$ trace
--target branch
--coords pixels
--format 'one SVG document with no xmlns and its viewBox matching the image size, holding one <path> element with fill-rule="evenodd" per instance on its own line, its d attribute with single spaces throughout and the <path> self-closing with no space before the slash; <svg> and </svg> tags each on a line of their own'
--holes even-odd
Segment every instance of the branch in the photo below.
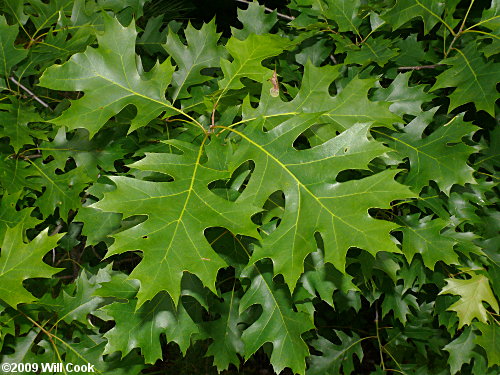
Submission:
<svg viewBox="0 0 500 375">
<path fill-rule="evenodd" d="M 32 91 L 27 88 L 19 82 L 13 77 L 9 77 L 9 80 L 16 84 L 18 86 L 25 91 L 34 99 L 42 105 L 47 108 L 51 109 L 47 103 L 46 103 L 32 92 Z"/>
<path fill-rule="evenodd" d="M 397 70 L 419 70 L 428 69 L 432 69 L 436 68 L 440 66 L 444 66 L 447 64 L 434 64 L 432 65 L 428 65 L 412 66 L 408 66 L 398 67 Z"/>
<path fill-rule="evenodd" d="M 290 16 L 282 13 L 276 12 L 277 16 L 278 16 L 282 18 L 292 21 L 296 18 L 294 16 Z M 238 2 L 242 3 L 247 4 L 247 5 L 252 3 L 251 1 L 243 0 L 235 0 Z M 266 7 L 265 7 L 265 11 L 269 12 L 270 13 L 277 11 L 270 8 Z"/>
</svg>

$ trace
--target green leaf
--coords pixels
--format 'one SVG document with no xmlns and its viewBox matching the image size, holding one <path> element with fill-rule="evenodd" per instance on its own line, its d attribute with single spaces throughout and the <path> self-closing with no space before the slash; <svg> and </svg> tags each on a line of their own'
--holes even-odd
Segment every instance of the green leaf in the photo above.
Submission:
<svg viewBox="0 0 500 375">
<path fill-rule="evenodd" d="M 220 314 L 220 318 L 214 321 L 209 322 L 204 325 L 204 329 L 209 337 L 213 339 L 213 341 L 208 348 L 206 355 L 214 357 L 214 364 L 219 372 L 228 368 L 230 364 L 239 366 L 240 361 L 238 354 L 242 355 L 244 352 L 244 345 L 241 336 L 241 327 L 237 324 L 241 321 L 239 310 L 240 299 L 234 290 L 222 295 L 223 301 L 212 307 L 211 311 L 216 314 Z"/>
<path fill-rule="evenodd" d="M 405 39 L 401 39 L 397 40 L 395 46 L 399 49 L 399 53 L 395 60 L 398 65 L 403 66 L 412 66 L 417 63 L 428 60 L 433 61 L 432 51 L 426 51 L 425 45 L 423 41 L 417 40 L 418 37 L 417 34 L 411 34 Z"/>
<path fill-rule="evenodd" d="M 145 3 L 151 0 L 97 0 L 98 5 L 105 9 L 110 9 L 117 13 L 118 13 L 129 7 L 130 7 L 132 11 L 135 15 L 135 18 L 140 18 L 143 14 L 143 8 Z"/>
<path fill-rule="evenodd" d="M 251 264 L 263 258 L 272 258 L 275 272 L 283 275 L 288 285 L 293 288 L 304 269 L 303 263 L 306 256 L 317 249 L 314 233 L 320 233 L 325 244 L 325 262 L 330 262 L 340 271 L 344 271 L 346 253 L 350 247 L 359 247 L 374 254 L 378 251 L 399 251 L 390 238 L 389 231 L 395 228 L 394 224 L 371 218 L 367 211 L 373 207 L 386 208 L 392 200 L 412 195 L 406 186 L 397 184 L 393 179 L 398 170 L 387 170 L 362 179 L 339 183 L 335 180 L 340 171 L 351 169 L 367 169 L 370 161 L 387 150 L 380 144 L 367 138 L 371 124 L 362 123 L 353 126 L 339 135 L 314 148 L 298 151 L 291 146 L 297 137 L 316 123 L 319 116 L 303 114 L 288 119 L 266 133 L 262 131 L 263 120 L 252 121 L 243 131 L 231 130 L 242 139 L 232 164 L 232 170 L 250 159 L 255 163 L 255 169 L 247 186 L 238 201 L 249 201 L 261 208 L 270 195 L 277 191 L 282 191 L 285 197 L 285 210 L 278 228 L 256 246 L 251 258 Z"/>
<path fill-rule="evenodd" d="M 69 294 L 64 288 L 57 298 L 53 299 L 47 295 L 39 301 L 46 307 L 50 305 L 50 309 L 57 313 L 58 317 L 57 322 L 64 321 L 70 324 L 75 320 L 86 325 L 91 326 L 86 317 L 103 304 L 104 298 L 94 296 L 94 292 L 99 286 L 98 279 L 100 275 L 88 277 L 86 272 L 82 271 L 74 284 L 70 284 Z M 76 289 L 73 296 L 71 289 Z M 100 269 L 99 273 L 106 272 Z"/>
<path fill-rule="evenodd" d="M 342 294 L 347 294 L 351 291 L 357 291 L 358 289 L 352 282 L 352 276 L 344 274 L 337 270 L 330 264 L 324 262 L 324 258 L 322 252 L 319 250 L 308 255 L 305 261 L 304 272 L 300 279 L 301 284 L 310 295 L 311 297 L 315 297 L 317 292 L 322 300 L 333 306 L 333 295 L 334 291 L 339 290 Z"/>
<path fill-rule="evenodd" d="M 121 219 L 121 215 L 113 212 L 104 212 L 91 207 L 80 207 L 74 219 L 75 222 L 80 222 L 85 223 L 81 233 L 86 236 L 88 245 L 96 245 L 107 237 L 111 233 L 120 228 Z"/>
<path fill-rule="evenodd" d="M 277 16 L 276 11 L 266 14 L 265 6 L 261 5 L 256 1 L 248 4 L 248 6 L 246 10 L 238 8 L 237 12 L 238 14 L 238 19 L 243 25 L 243 29 L 237 29 L 231 26 L 232 35 L 241 40 L 245 39 L 252 34 L 261 35 L 271 32 L 270 31 L 277 21 Z"/>
<path fill-rule="evenodd" d="M 394 30 L 395 30 L 401 27 L 401 26 L 414 18 L 418 17 L 422 19 L 424 24 L 424 34 L 429 33 L 432 28 L 439 22 L 439 18 L 445 8 L 445 2 L 438 0 L 398 0 L 394 7 L 381 16 Z"/>
<path fill-rule="evenodd" d="M 320 66 L 324 61 L 330 54 L 331 50 L 327 44 L 327 40 L 320 40 L 310 46 L 302 48 L 301 52 L 295 55 L 296 61 L 300 64 L 305 66 L 308 65 L 308 59 L 315 66 Z"/>
<path fill-rule="evenodd" d="M 211 67 L 219 67 L 221 58 L 225 57 L 225 52 L 223 47 L 216 45 L 219 39 L 221 34 L 216 32 L 215 20 L 203 25 L 198 31 L 190 23 L 184 30 L 187 46 L 182 43 L 177 34 L 170 29 L 168 35 L 166 43 L 163 47 L 171 56 L 175 61 L 179 69 L 173 73 L 172 84 L 174 89 L 172 96 L 172 100 L 181 99 L 189 97 L 188 88 L 194 85 L 201 84 L 213 78 L 202 74 L 201 75 L 200 70 Z"/>
<path fill-rule="evenodd" d="M 61 269 L 51 267 L 42 261 L 45 254 L 57 246 L 58 241 L 63 235 L 48 236 L 48 229 L 43 231 L 29 243 L 23 243 L 23 234 L 24 230 L 22 222 L 13 228 L 6 229 L 1 248 L 0 265 L 0 285 L 1 299 L 14 308 L 21 303 L 29 303 L 37 299 L 23 287 L 23 281 L 30 278 L 49 278 Z"/>
<path fill-rule="evenodd" d="M 392 48 L 393 41 L 382 37 L 378 37 L 364 42 L 360 47 L 353 47 L 348 51 L 346 59 L 344 61 L 345 64 L 358 64 L 364 66 L 373 62 L 382 67 L 399 54 L 396 49 Z"/>
<path fill-rule="evenodd" d="M 94 290 L 94 295 L 104 297 L 112 297 L 122 299 L 132 299 L 136 295 L 140 285 L 137 279 L 128 279 L 128 275 L 124 273 L 116 271 L 112 271 L 108 270 L 100 276 L 99 287 Z"/>
<path fill-rule="evenodd" d="M 95 32 L 94 25 L 79 25 L 69 24 L 68 29 L 50 30 L 44 38 L 43 43 L 35 43 L 29 50 L 29 54 L 27 59 L 19 65 L 17 70 L 24 76 L 37 75 L 44 71 L 47 67 L 51 66 L 57 61 L 66 61 L 69 56 L 78 52 L 82 52 L 87 46 L 95 40 Z"/>
<path fill-rule="evenodd" d="M 10 143 L 17 153 L 24 145 L 31 144 L 34 142 L 32 137 L 38 133 L 32 130 L 28 127 L 28 123 L 43 121 L 40 115 L 36 112 L 34 107 L 26 105 L 14 97 L 10 97 L 11 104 L 0 104 L 0 137 L 6 136 L 10 139 Z"/>
<path fill-rule="evenodd" d="M 418 305 L 416 297 L 410 293 L 405 293 L 403 285 L 398 285 L 391 289 L 386 291 L 383 303 L 382 304 L 382 315 L 383 317 L 393 310 L 395 316 L 402 324 L 406 324 L 407 320 L 407 315 L 411 314 L 410 306 L 414 308 L 414 309 L 418 309 Z"/>
<path fill-rule="evenodd" d="M 24 25 L 30 17 L 28 15 L 24 13 L 24 2 L 20 2 L 16 0 L 3 0 L 4 9 L 2 10 L 6 13 L 11 15 L 20 25 Z"/>
<path fill-rule="evenodd" d="M 374 94 L 372 99 L 382 102 L 392 102 L 389 108 L 391 112 L 401 116 L 405 114 L 409 114 L 417 116 L 422 113 L 421 105 L 425 102 L 431 101 L 435 96 L 424 91 L 425 87 L 422 85 L 414 86 L 410 87 L 408 83 L 412 72 L 406 72 L 408 73 L 398 74 L 389 87 L 378 89 Z"/>
<path fill-rule="evenodd" d="M 321 375 L 319 374 L 331 375 L 344 374 L 349 375 L 355 371 L 354 358 L 355 354 L 361 362 L 363 358 L 363 350 L 361 344 L 362 339 L 355 333 L 350 336 L 342 331 L 334 330 L 334 331 L 341 343 L 339 346 L 321 336 L 310 344 L 318 351 L 322 353 L 321 357 L 313 354 L 310 358 L 307 375 Z"/>
<path fill-rule="evenodd" d="M 244 88 L 241 78 L 248 78 L 258 82 L 264 81 L 267 77 L 271 75 L 272 71 L 261 64 L 263 60 L 280 54 L 286 49 L 291 48 L 295 43 L 283 37 L 271 34 L 262 35 L 250 34 L 246 39 L 242 41 L 234 37 L 230 38 L 225 46 L 227 50 L 233 58 L 231 62 L 225 59 L 221 59 L 221 67 L 223 72 L 224 78 L 218 82 L 221 90 L 220 98 L 229 90 Z"/>
<path fill-rule="evenodd" d="M 13 228 L 20 223 L 26 229 L 35 227 L 40 221 L 31 215 L 33 208 L 26 208 L 19 211 L 16 209 L 16 205 L 20 197 L 20 192 L 12 194 L 4 194 L 0 201 L 0 243 L 3 241 L 7 228 Z"/>
<path fill-rule="evenodd" d="M 497 77 L 500 75 L 500 63 L 485 62 L 483 57 L 477 50 L 477 45 L 474 43 L 468 43 L 464 50 L 455 49 L 456 55 L 441 61 L 441 63 L 452 66 L 437 77 L 436 82 L 430 91 L 448 87 L 457 87 L 450 96 L 450 111 L 461 105 L 471 102 L 473 102 L 477 110 L 484 110 L 494 117 L 495 116 L 494 103 L 500 96 L 496 88 Z"/>
<path fill-rule="evenodd" d="M 98 174 L 103 171 L 115 171 L 115 167 L 114 162 L 123 158 L 126 152 L 124 148 L 125 142 L 122 137 L 125 135 L 123 130 L 121 129 L 114 132 L 100 133 L 90 140 L 88 132 L 83 129 L 78 129 L 69 135 L 64 128 L 60 128 L 54 138 L 51 142 L 41 142 L 41 148 L 47 148 L 46 154 L 55 157 L 53 162 L 59 169 L 64 170 L 67 159 L 72 158 L 81 173 L 93 180 L 97 179 Z"/>
<path fill-rule="evenodd" d="M 53 66 L 46 70 L 40 79 L 40 85 L 51 89 L 69 91 L 83 91 L 86 95 L 80 99 L 71 101 L 72 105 L 62 115 L 50 121 L 56 124 L 65 126 L 70 129 L 85 128 L 89 131 L 91 137 L 113 116 L 122 110 L 126 106 L 132 103 L 137 109 L 137 116 L 132 120 L 129 132 L 146 125 L 163 111 L 173 107 L 165 100 L 165 91 L 170 82 L 174 70 L 169 59 L 157 65 L 147 73 L 142 72 L 142 67 L 135 54 L 135 41 L 137 34 L 133 21 L 128 27 L 123 27 L 115 18 L 105 17 L 105 33 L 97 36 L 99 48 L 88 47 L 86 51 L 72 56 L 69 61 L 59 66 Z"/>
<path fill-rule="evenodd" d="M 454 264 L 458 264 L 458 255 L 454 250 L 454 246 L 458 243 L 454 239 L 446 236 L 441 233 L 450 223 L 439 218 L 433 220 L 431 216 L 420 218 L 418 213 L 404 218 L 405 226 L 401 228 L 403 235 L 402 249 L 408 261 L 410 263 L 416 254 L 420 254 L 424 262 L 425 266 L 433 270 L 437 262 L 441 261 L 449 265 Z"/>
<path fill-rule="evenodd" d="M 104 334 L 104 338 L 109 339 L 103 354 L 109 354 L 119 350 L 123 357 L 136 347 L 140 348 L 146 363 L 153 363 L 162 357 L 160 342 L 160 334 L 166 334 L 167 340 L 177 342 L 184 354 L 190 344 L 191 336 L 198 332 L 198 328 L 184 308 L 183 304 L 179 303 L 177 307 L 169 296 L 165 293 L 160 293 L 155 297 L 138 308 L 136 299 L 131 300 L 127 303 L 116 302 L 101 309 L 114 319 L 116 324 L 114 328 Z"/>
<path fill-rule="evenodd" d="M 390 103 L 374 102 L 368 99 L 368 91 L 375 86 L 376 78 L 362 79 L 355 77 L 334 97 L 330 97 L 329 88 L 331 84 L 339 75 L 340 65 L 334 66 L 315 67 L 310 61 L 305 66 L 301 86 L 296 96 L 290 102 L 284 102 L 278 97 L 272 97 L 269 90 L 272 86 L 270 82 L 264 81 L 259 106 L 254 110 L 248 101 L 244 102 L 243 113 L 243 118 L 252 118 L 264 115 L 270 116 L 269 123 L 272 119 L 271 115 L 295 113 L 316 113 L 323 112 L 320 124 L 325 123 L 332 131 L 326 140 L 335 135 L 335 131 L 341 131 L 361 122 L 371 122 L 390 127 L 395 122 L 400 121 L 400 118 L 389 111 Z"/>
<path fill-rule="evenodd" d="M 28 52 L 27 50 L 15 48 L 14 43 L 17 37 L 18 31 L 18 26 L 16 25 L 9 26 L 6 21 L 4 16 L 0 14 L 0 44 L 2 47 L 0 50 L 0 76 L 7 80 L 11 74 L 12 67 L 21 61 L 27 56 Z M 7 81 L 7 87 L 10 82 Z"/>
<path fill-rule="evenodd" d="M 481 25 L 488 28 L 492 30 L 497 30 L 500 26 L 500 4 L 499 0 L 491 0 L 491 4 L 490 8 L 483 10 L 481 21 Z"/>
<path fill-rule="evenodd" d="M 305 357 L 309 355 L 309 350 L 301 335 L 315 326 L 305 313 L 293 311 L 290 294 L 287 287 L 283 284 L 279 285 L 272 281 L 272 270 L 259 266 L 249 267 L 245 276 L 251 278 L 251 285 L 242 298 L 239 307 L 241 313 L 253 305 L 261 305 L 262 313 L 256 321 L 244 330 L 242 337 L 245 347 L 245 358 L 249 358 L 253 354 L 263 345 L 268 342 L 273 343 L 273 349 L 270 360 L 275 372 L 279 373 L 286 367 L 291 368 L 294 373 L 305 374 Z"/>
<path fill-rule="evenodd" d="M 358 27 L 361 25 L 362 19 L 358 17 L 358 11 L 360 6 L 361 0 L 337 0 L 335 1 L 328 1 L 328 6 L 327 10 L 323 13 L 328 19 L 332 19 L 337 23 L 338 27 L 338 31 L 343 32 L 349 31 L 354 32 L 359 35 Z"/>
<path fill-rule="evenodd" d="M 61 18 L 61 14 L 65 15 L 64 14 L 71 11 L 73 6 L 73 2 L 65 0 L 52 0 L 48 1 L 36 0 L 27 1 L 32 9 L 31 10 L 30 20 L 33 22 L 38 31 L 57 21 L 57 20 Z"/>
<path fill-rule="evenodd" d="M 145 158 L 131 165 L 134 169 L 162 173 L 174 177 L 174 182 L 151 182 L 128 177 L 111 177 L 118 189 L 105 195 L 104 199 L 93 206 L 102 210 L 122 213 L 124 218 L 136 215 L 147 215 L 149 220 L 113 236 L 116 240 L 106 256 L 125 252 L 139 250 L 145 254 L 143 259 L 129 276 L 141 281 L 138 306 L 151 299 L 160 291 L 166 290 L 175 301 L 179 300 L 181 278 L 184 271 L 190 272 L 198 276 L 203 284 L 215 292 L 214 284 L 218 270 L 226 264 L 211 247 L 204 235 L 204 231 L 210 227 L 225 227 L 232 232 L 256 237 L 255 226 L 249 218 L 258 209 L 246 204 L 237 205 L 218 196 L 208 189 L 208 184 L 214 180 L 229 178 L 230 174 L 225 165 L 219 165 L 217 159 L 226 152 L 216 147 L 222 147 L 217 141 L 212 139 L 207 162 L 203 163 L 205 139 L 200 146 L 176 140 L 164 142 L 181 151 L 183 155 L 159 153 L 147 153 Z"/>
<path fill-rule="evenodd" d="M 142 47 L 148 54 L 152 55 L 163 52 L 165 48 L 162 48 L 162 45 L 165 44 L 170 27 L 167 27 L 160 31 L 164 23 L 163 20 L 163 14 L 155 17 L 150 17 L 147 21 L 146 25 L 143 32 L 137 39 L 136 45 Z"/>
<path fill-rule="evenodd" d="M 449 356 L 448 363 L 450 365 L 451 373 L 453 375 L 457 373 L 462 368 L 463 364 L 470 363 L 474 353 L 473 350 L 476 346 L 475 342 L 476 336 L 471 328 L 472 327 L 467 327 L 460 335 L 460 336 L 442 348 L 449 352 Z"/>
<path fill-rule="evenodd" d="M 33 329 L 28 332 L 27 335 L 21 337 L 17 337 L 15 344 L 11 347 L 14 351 L 13 353 L 2 356 L 2 363 L 8 363 L 12 364 L 17 363 L 35 363 L 39 364 L 45 362 L 47 362 L 50 358 L 50 356 L 35 356 L 31 350 L 34 345 L 36 340 L 39 335 L 39 329 Z M 43 343 L 40 343 L 40 346 L 43 346 Z"/>
<path fill-rule="evenodd" d="M 30 168 L 31 164 L 21 159 L 15 158 L 10 158 L 6 159 L 0 159 L 0 183 L 6 192 L 10 194 L 20 192 L 25 186 L 35 190 L 41 189 L 40 184 L 29 177 L 37 174 Z"/>
<path fill-rule="evenodd" d="M 474 326 L 478 328 L 481 332 L 481 336 L 475 336 L 474 344 L 480 345 L 485 351 L 487 355 L 488 363 L 488 367 L 500 366 L 500 328 L 497 323 L 487 324 L 478 322 L 474 322 Z"/>
<path fill-rule="evenodd" d="M 74 330 L 72 339 L 63 336 L 54 341 L 55 346 L 50 343 L 42 341 L 44 354 L 50 353 L 49 361 L 46 359 L 42 362 L 55 363 L 59 362 L 64 364 L 71 363 L 74 365 L 84 366 L 90 364 L 94 366 L 93 371 L 81 372 L 90 375 L 94 373 L 100 374 L 127 375 L 136 375 L 144 367 L 142 358 L 135 352 L 121 358 L 117 352 L 103 357 L 103 352 L 107 341 L 100 334 L 88 331 L 82 332 Z M 64 354 L 64 363 L 60 358 Z"/>
<path fill-rule="evenodd" d="M 31 167 L 28 174 L 37 184 L 35 190 L 44 192 L 36 201 L 36 205 L 40 210 L 44 217 L 51 216 L 58 207 L 61 218 L 67 216 L 70 210 L 77 210 L 81 205 L 80 194 L 90 181 L 81 170 L 77 168 L 61 174 L 56 172 L 52 163 L 44 164 L 39 159 L 29 163 Z"/>
<path fill-rule="evenodd" d="M 469 156 L 474 152 L 474 148 L 461 141 L 463 137 L 475 131 L 478 127 L 463 121 L 463 115 L 456 116 L 446 124 L 442 125 L 425 138 L 422 134 L 430 122 L 434 112 L 428 111 L 417 117 L 404 128 L 404 133 L 394 133 L 390 136 L 388 144 L 402 156 L 410 159 L 410 170 L 405 179 L 405 183 L 412 186 L 418 192 L 432 180 L 436 182 L 444 192 L 449 193 L 451 188 L 455 184 L 463 185 L 467 183 L 474 183 L 473 170 L 467 163 Z"/>
<path fill-rule="evenodd" d="M 499 310 L 498 303 L 490 288 L 489 281 L 485 276 L 475 274 L 469 279 L 444 279 L 448 283 L 439 294 L 451 294 L 460 296 L 460 299 L 449 307 L 448 310 L 457 312 L 459 319 L 459 327 L 466 325 L 470 325 L 474 317 L 481 322 L 487 323 L 488 319 L 487 311 L 483 305 L 483 301 L 488 303 L 493 310 L 498 314 Z"/>
</svg>

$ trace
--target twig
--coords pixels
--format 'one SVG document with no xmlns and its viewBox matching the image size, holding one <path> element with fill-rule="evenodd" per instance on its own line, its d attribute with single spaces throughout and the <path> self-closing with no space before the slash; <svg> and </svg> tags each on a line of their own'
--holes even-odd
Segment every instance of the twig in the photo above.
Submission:
<svg viewBox="0 0 500 375">
<path fill-rule="evenodd" d="M 32 91 L 27 88 L 13 77 L 9 77 L 9 80 L 16 84 L 17 85 L 22 89 L 28 93 L 29 95 L 43 106 L 47 108 L 51 109 L 47 103 L 46 103 L 32 92 Z"/>
<path fill-rule="evenodd" d="M 53 236 L 58 233 L 60 233 L 58 232 L 62 229 L 63 225 L 62 224 L 58 224 L 52 232 L 52 233 L 49 234 L 49 236 Z"/>
<path fill-rule="evenodd" d="M 215 126 L 215 114 L 218 103 L 219 102 L 216 102 L 213 107 L 212 113 L 211 116 L 211 123 L 209 132 L 212 133 Z"/>
<path fill-rule="evenodd" d="M 44 156 L 40 154 L 33 154 L 31 155 L 26 156 L 23 158 L 29 159 L 33 159 L 38 158 Z"/>
<path fill-rule="evenodd" d="M 329 56 L 332 61 L 336 66 L 338 63 L 336 59 L 333 54 L 330 54 Z"/>
<path fill-rule="evenodd" d="M 276 12 L 277 16 L 281 17 L 282 18 L 292 21 L 296 18 L 294 16 L 290 16 L 282 13 Z M 247 4 L 247 5 L 252 3 L 251 1 L 243 0 L 235 0 L 238 2 L 242 3 Z M 277 11 L 270 8 L 266 7 L 265 7 L 265 11 L 269 12 L 271 13 Z"/>
<path fill-rule="evenodd" d="M 380 360 L 381 362 L 382 368 L 385 372 L 386 369 L 382 350 L 383 350 L 383 346 L 381 343 L 381 341 L 379 333 L 379 322 L 378 307 L 376 303 L 375 308 L 375 317 L 376 331 L 376 335 L 379 347 Z"/>
<path fill-rule="evenodd" d="M 432 64 L 434 65 L 429 65 L 411 66 L 406 66 L 396 68 L 399 70 L 417 70 L 428 69 L 432 69 L 436 68 L 440 66 L 444 66 L 447 64 Z"/>
</svg>

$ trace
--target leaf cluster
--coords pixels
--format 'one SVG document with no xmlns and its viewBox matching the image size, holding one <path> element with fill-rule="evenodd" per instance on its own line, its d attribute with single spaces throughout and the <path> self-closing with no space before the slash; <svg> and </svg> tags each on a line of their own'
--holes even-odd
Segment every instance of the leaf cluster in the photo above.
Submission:
<svg viewBox="0 0 500 375">
<path fill-rule="evenodd" d="M 291 0 L 287 6 L 274 12 L 255 1 L 241 6 L 230 30 L 217 30 L 217 20 L 185 22 L 180 2 L 92 0 L 0 1 L 0 340 L 0 362 L 92 364 L 101 374 L 255 373 L 265 365 L 277 373 L 311 374 L 497 374 L 499 370 L 500 229 L 498 184 L 499 156 L 498 104 L 500 2 L 462 2 L 455 0 Z"/>
</svg>

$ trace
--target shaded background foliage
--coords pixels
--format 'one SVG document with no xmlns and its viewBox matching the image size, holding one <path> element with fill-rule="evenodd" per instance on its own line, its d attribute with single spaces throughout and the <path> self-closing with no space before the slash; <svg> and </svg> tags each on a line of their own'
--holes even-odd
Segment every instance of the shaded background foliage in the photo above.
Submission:
<svg viewBox="0 0 500 375">
<path fill-rule="evenodd" d="M 381 374 L 497 374 L 500 366 L 498 299 L 500 293 L 498 187 L 498 152 L 499 2 L 410 0 L 297 0 L 271 2 L 250 5 L 234 1 L 60 0 L 0 1 L 0 8 L 0 331 L 1 363 L 89 362 L 104 374 L 234 373 Z"/>
</svg>

